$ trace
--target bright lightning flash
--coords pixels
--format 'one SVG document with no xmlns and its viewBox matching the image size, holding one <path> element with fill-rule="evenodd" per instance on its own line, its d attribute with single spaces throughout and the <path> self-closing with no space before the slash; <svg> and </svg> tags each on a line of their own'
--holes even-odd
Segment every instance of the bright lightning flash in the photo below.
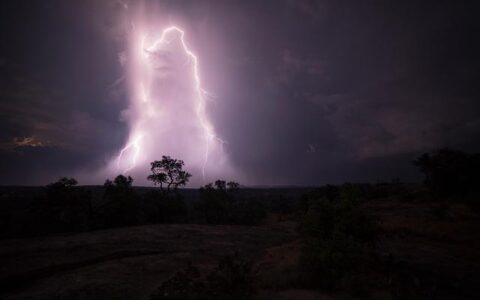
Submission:
<svg viewBox="0 0 480 300">
<path fill-rule="evenodd" d="M 153 54 L 158 47 L 169 45 L 174 40 L 167 38 L 173 33 L 179 34 L 179 38 L 182 50 L 186 55 L 188 59 L 187 63 L 190 62 L 193 64 L 193 71 L 191 75 L 194 83 L 194 91 L 193 100 L 196 106 L 195 110 L 196 116 L 203 135 L 204 145 L 204 149 L 202 171 L 203 178 L 205 179 L 205 171 L 210 153 L 211 142 L 215 140 L 223 144 L 224 142 L 215 135 L 214 130 L 206 115 L 205 108 L 208 95 L 202 87 L 199 73 L 198 58 L 189 48 L 185 41 L 185 32 L 174 25 L 163 30 L 160 38 L 149 47 L 145 47 L 145 35 L 140 40 L 140 61 L 147 65 L 150 62 L 146 59 Z M 135 84 L 139 100 L 143 103 L 140 107 L 139 112 L 140 117 L 136 125 L 132 128 L 130 136 L 126 145 L 120 152 L 117 158 L 117 169 L 127 173 L 137 166 L 139 159 L 143 156 L 145 139 L 151 140 L 144 128 L 144 124 L 152 121 L 156 117 L 160 116 L 156 106 L 152 105 L 145 76 L 139 76 L 138 80 Z M 169 141 L 163 141 L 165 144 Z"/>
</svg>

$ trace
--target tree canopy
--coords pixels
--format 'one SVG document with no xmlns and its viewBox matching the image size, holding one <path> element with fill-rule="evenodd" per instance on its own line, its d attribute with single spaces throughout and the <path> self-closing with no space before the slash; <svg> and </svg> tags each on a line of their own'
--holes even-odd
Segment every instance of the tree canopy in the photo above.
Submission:
<svg viewBox="0 0 480 300">
<path fill-rule="evenodd" d="M 163 184 L 167 185 L 167 193 L 172 189 L 176 191 L 179 186 L 184 186 L 189 180 L 191 174 L 183 170 L 184 163 L 183 160 L 174 159 L 169 156 L 162 156 L 162 160 L 158 161 L 151 162 L 151 172 L 153 173 L 146 178 L 151 181 L 156 185 L 160 185 L 160 188 L 163 189 Z"/>
</svg>

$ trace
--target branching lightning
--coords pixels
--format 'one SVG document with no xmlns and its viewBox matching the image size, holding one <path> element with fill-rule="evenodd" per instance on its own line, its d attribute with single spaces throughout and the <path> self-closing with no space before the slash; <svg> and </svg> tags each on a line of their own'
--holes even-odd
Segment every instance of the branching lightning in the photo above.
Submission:
<svg viewBox="0 0 480 300">
<path fill-rule="evenodd" d="M 198 57 L 190 50 L 185 41 L 185 32 L 177 26 L 171 26 L 164 29 L 159 39 L 154 42 L 151 46 L 145 48 L 145 34 L 140 37 L 140 53 L 143 63 L 148 63 L 147 57 L 156 50 L 158 46 L 170 44 L 173 39 L 168 39 L 169 33 L 174 32 L 178 33 L 182 50 L 187 55 L 188 59 L 187 63 L 191 62 L 193 66 L 192 78 L 194 83 L 194 102 L 196 106 L 195 112 L 200 126 L 203 132 L 204 146 L 202 173 L 203 178 L 205 179 L 205 171 L 210 153 L 211 141 L 217 141 L 223 144 L 224 142 L 215 135 L 213 127 L 207 117 L 205 109 L 207 99 L 209 94 L 202 88 L 199 70 Z M 126 145 L 120 152 L 117 158 L 117 167 L 120 171 L 123 167 L 123 173 L 126 173 L 135 168 L 143 152 L 143 143 L 148 134 L 142 131 L 141 120 L 138 126 L 134 127 Z M 143 104 L 141 107 L 142 120 L 148 119 L 158 115 L 155 106 L 151 105 L 149 96 L 144 79 L 139 78 L 137 84 L 138 96 Z"/>
<path fill-rule="evenodd" d="M 124 171 L 124 173 L 128 173 L 131 169 L 135 167 L 138 157 L 140 151 L 142 135 L 140 134 L 139 134 L 121 150 L 117 160 L 117 168 L 120 169 L 120 166 L 121 160 L 125 152 L 131 148 L 133 148 L 133 153 L 129 162 L 128 165 Z"/>
</svg>

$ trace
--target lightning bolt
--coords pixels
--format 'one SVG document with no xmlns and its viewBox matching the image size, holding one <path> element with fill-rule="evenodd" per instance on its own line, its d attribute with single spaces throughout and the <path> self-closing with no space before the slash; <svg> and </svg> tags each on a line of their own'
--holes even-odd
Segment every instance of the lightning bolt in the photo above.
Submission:
<svg viewBox="0 0 480 300">
<path fill-rule="evenodd" d="M 202 129 L 205 142 L 205 147 L 202 170 L 202 176 L 205 181 L 205 170 L 208 162 L 210 150 L 210 145 L 213 140 L 220 142 L 222 146 L 225 142 L 215 135 L 213 127 L 207 118 L 205 110 L 206 106 L 206 100 L 210 95 L 202 88 L 199 70 L 198 57 L 190 50 L 185 41 L 185 31 L 176 26 L 171 26 L 164 29 L 159 39 L 153 43 L 150 47 L 145 47 L 145 37 L 143 34 L 140 41 L 142 57 L 145 58 L 148 54 L 153 52 L 156 47 L 160 44 L 168 44 L 172 41 L 167 39 L 168 32 L 178 32 L 180 35 L 180 40 L 182 48 L 188 58 L 193 64 L 193 76 L 195 92 L 194 94 L 196 106 L 196 114 L 200 125 Z M 132 135 L 129 142 L 121 151 L 117 159 L 117 168 L 120 168 L 123 157 L 128 149 L 133 149 L 132 157 L 128 162 L 127 166 L 123 173 L 125 173 L 131 170 L 136 166 L 137 160 L 142 150 L 141 142 L 144 135 L 138 133 Z M 140 83 L 140 97 L 143 102 L 148 103 L 149 99 L 143 83 Z M 146 114 L 149 115 L 155 114 L 152 107 Z"/>
<path fill-rule="evenodd" d="M 119 155 L 117 159 L 117 169 L 120 169 L 120 166 L 122 158 L 127 150 L 133 148 L 133 154 L 130 161 L 129 162 L 128 166 L 124 169 L 123 173 L 127 173 L 136 166 L 136 165 L 140 151 L 141 145 L 140 147 L 140 142 L 143 137 L 142 133 L 134 136 L 131 142 L 130 142 L 121 150 Z"/>
</svg>

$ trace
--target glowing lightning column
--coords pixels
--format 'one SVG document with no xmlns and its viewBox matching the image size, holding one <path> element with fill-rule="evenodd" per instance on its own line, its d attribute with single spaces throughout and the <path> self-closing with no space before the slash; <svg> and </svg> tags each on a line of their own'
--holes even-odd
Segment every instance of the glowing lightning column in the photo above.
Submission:
<svg viewBox="0 0 480 300">
<path fill-rule="evenodd" d="M 141 151 L 141 141 L 143 137 L 143 133 L 139 132 L 138 128 L 134 128 L 129 138 L 129 142 L 125 146 L 120 152 L 117 158 L 117 170 L 121 170 L 121 162 L 124 156 L 128 150 L 133 148 L 133 153 L 130 160 L 128 161 L 128 165 L 123 171 L 123 173 L 126 173 L 133 169 L 136 165 L 139 155 Z M 139 89 L 140 87 L 140 92 L 141 98 L 143 102 L 147 102 L 148 98 L 143 83 L 141 83 Z M 145 36 L 142 36 L 140 40 L 140 55 L 145 59 L 144 50 L 145 40 Z M 135 31 L 135 25 L 132 22 L 132 27 Z"/>
<path fill-rule="evenodd" d="M 203 96 L 204 92 L 201 86 L 201 82 L 199 74 L 198 61 L 197 57 L 187 46 L 184 38 L 185 32 L 179 28 L 175 26 L 171 26 L 163 30 L 162 34 L 159 40 L 152 45 L 149 49 L 153 49 L 160 43 L 170 43 L 165 38 L 169 32 L 176 31 L 180 33 L 180 39 L 182 47 L 188 57 L 192 60 L 193 64 L 193 75 L 195 83 L 195 90 L 197 106 L 196 113 L 202 128 L 203 128 L 205 140 L 206 140 L 204 161 L 202 171 L 203 178 L 205 178 L 205 168 L 208 161 L 209 153 L 210 143 L 212 139 L 216 138 L 212 127 L 208 121 L 205 115 L 205 100 Z"/>
<path fill-rule="evenodd" d="M 192 61 L 193 63 L 193 76 L 195 83 L 195 100 L 197 104 L 196 113 L 203 131 L 206 142 L 205 149 L 204 160 L 202 170 L 202 175 L 205 180 L 205 170 L 208 160 L 210 149 L 210 143 L 214 138 L 223 143 L 222 140 L 215 136 L 213 128 L 206 118 L 205 111 L 205 101 L 204 96 L 205 92 L 202 88 L 199 74 L 198 61 L 197 57 L 187 46 L 184 38 L 185 32 L 176 26 L 172 26 L 163 30 L 160 39 L 155 42 L 152 46 L 147 49 L 143 49 L 143 37 L 142 40 L 142 49 L 146 50 L 146 52 L 150 52 L 154 50 L 158 44 L 167 43 L 167 44 L 171 41 L 166 40 L 166 36 L 169 32 L 176 31 L 180 33 L 180 39 L 183 50 Z M 120 168 L 120 161 L 125 151 L 127 151 L 130 147 L 135 149 L 130 165 L 125 172 L 131 170 L 135 165 L 139 154 L 141 150 L 140 141 L 143 135 L 134 135 L 132 141 L 125 146 L 120 153 L 117 164 Z M 148 101 L 144 88 L 142 83 L 141 88 L 142 98 L 144 102 Z"/>
<path fill-rule="evenodd" d="M 124 174 L 128 172 L 135 167 L 139 155 L 140 149 L 140 140 L 144 137 L 140 134 L 139 134 L 129 143 L 122 149 L 117 159 L 117 168 L 120 169 L 120 163 L 122 158 L 124 154 L 128 149 L 133 148 L 134 150 L 129 166 L 124 170 Z"/>
</svg>

